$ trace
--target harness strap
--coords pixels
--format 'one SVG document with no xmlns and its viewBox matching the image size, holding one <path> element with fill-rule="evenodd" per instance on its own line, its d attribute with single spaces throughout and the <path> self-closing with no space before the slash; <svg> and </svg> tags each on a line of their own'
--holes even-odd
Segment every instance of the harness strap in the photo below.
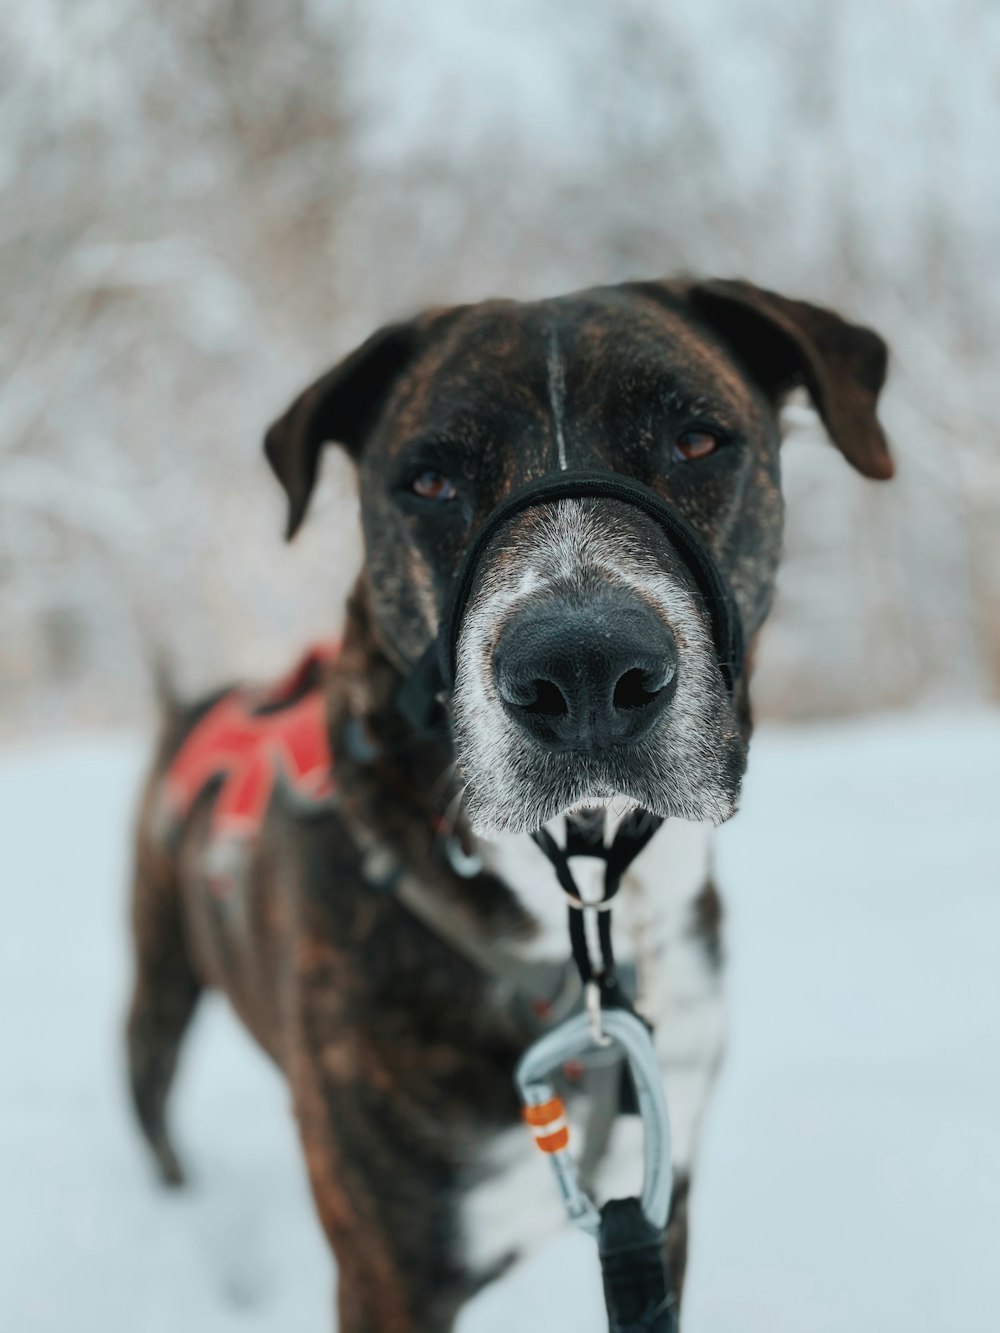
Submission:
<svg viewBox="0 0 1000 1333">
<path fill-rule="evenodd" d="M 436 893 L 363 828 L 357 824 L 353 834 L 362 853 L 361 872 L 369 888 L 378 893 L 392 895 L 433 934 L 441 938 L 461 957 L 491 978 L 516 1001 L 525 1021 L 537 1030 L 562 1021 L 579 1005 L 581 987 L 571 960 L 560 963 L 526 962 L 485 938 L 472 914 Z"/>
</svg>

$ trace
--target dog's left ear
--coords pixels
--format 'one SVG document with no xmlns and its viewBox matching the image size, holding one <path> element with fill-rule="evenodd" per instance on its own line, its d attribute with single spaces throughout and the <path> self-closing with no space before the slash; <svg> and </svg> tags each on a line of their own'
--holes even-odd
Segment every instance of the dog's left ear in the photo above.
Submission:
<svg viewBox="0 0 1000 1333">
<path fill-rule="evenodd" d="M 885 435 L 876 417 L 877 400 L 886 378 L 888 355 L 886 344 L 873 330 L 847 322 L 832 311 L 802 301 L 790 299 L 744 281 L 712 280 L 685 284 L 679 289 L 697 315 L 731 345 L 753 376 L 773 398 L 799 382 L 805 385 L 832 441 L 859 472 L 872 479 L 889 479 L 894 470 Z"/>
<path fill-rule="evenodd" d="M 383 327 L 298 396 L 280 418 L 267 431 L 264 443 L 265 455 L 287 494 L 289 507 L 286 536 L 290 541 L 303 521 L 316 480 L 322 446 L 335 440 L 356 460 L 400 376 L 415 357 L 423 340 L 423 320 L 414 320 Z"/>
</svg>

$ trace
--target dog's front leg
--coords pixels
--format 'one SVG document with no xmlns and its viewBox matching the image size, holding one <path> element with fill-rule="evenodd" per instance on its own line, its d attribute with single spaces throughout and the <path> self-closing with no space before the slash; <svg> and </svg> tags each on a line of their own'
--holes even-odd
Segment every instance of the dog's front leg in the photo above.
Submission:
<svg viewBox="0 0 1000 1333">
<path fill-rule="evenodd" d="M 289 1067 L 295 1107 L 316 1209 L 337 1260 L 337 1333 L 448 1333 L 469 1290 L 452 1255 L 454 1180 L 444 1149 L 438 1150 L 408 1112 L 407 1090 L 395 1087 L 384 1060 L 366 1048 L 364 1034 L 349 1030 L 324 1041 L 316 1014 L 306 1014 Z"/>
<path fill-rule="evenodd" d="M 664 1084 L 671 1121 L 674 1186 L 666 1238 L 666 1260 L 678 1301 L 682 1295 L 688 1249 L 688 1202 L 693 1164 L 700 1126 L 720 1064 L 725 1036 L 725 1017 L 719 921 L 719 899 L 710 880 L 696 899 L 684 928 L 664 944 L 660 1018 L 655 1030 L 655 1042 L 664 1077 Z"/>
</svg>

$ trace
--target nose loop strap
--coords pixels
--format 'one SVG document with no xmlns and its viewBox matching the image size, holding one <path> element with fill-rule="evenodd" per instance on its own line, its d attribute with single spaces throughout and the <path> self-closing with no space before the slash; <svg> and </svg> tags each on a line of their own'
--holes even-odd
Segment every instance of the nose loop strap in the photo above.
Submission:
<svg viewBox="0 0 1000 1333">
<path fill-rule="evenodd" d="M 744 657 L 743 631 L 736 602 L 712 551 L 694 527 L 657 492 L 637 480 L 609 471 L 577 471 L 546 475 L 512 493 L 489 512 L 472 539 L 453 582 L 438 634 L 401 687 L 396 703 L 403 715 L 420 730 L 431 728 L 441 698 L 454 687 L 457 646 L 463 615 L 471 594 L 482 554 L 502 526 L 527 509 L 568 499 L 604 498 L 630 504 L 655 520 L 662 527 L 690 575 L 702 599 L 711 624 L 719 669 L 730 693 L 742 673 Z"/>
</svg>

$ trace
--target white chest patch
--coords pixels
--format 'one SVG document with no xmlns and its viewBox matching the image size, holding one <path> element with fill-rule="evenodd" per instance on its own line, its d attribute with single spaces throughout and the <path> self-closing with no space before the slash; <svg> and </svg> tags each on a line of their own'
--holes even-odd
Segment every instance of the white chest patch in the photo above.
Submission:
<svg viewBox="0 0 1000 1333">
<path fill-rule="evenodd" d="M 674 1167 L 682 1171 L 690 1166 L 699 1122 L 719 1058 L 723 1029 L 720 977 L 695 930 L 695 901 L 711 875 L 711 826 L 673 820 L 666 823 L 632 865 L 622 883 L 613 923 L 616 956 L 622 961 L 634 961 L 638 972 L 638 1008 L 653 1024 L 670 1114 Z M 529 1132 L 519 1127 L 502 1132 L 486 1149 L 462 1210 L 463 1259 L 473 1274 L 485 1273 L 509 1256 L 532 1250 L 565 1223 L 548 1160 L 534 1146 Z M 536 936 L 520 948 L 525 959 L 563 961 L 568 951 L 566 904 L 547 858 L 526 835 L 510 835 L 480 845 L 484 863 L 508 885 L 537 924 Z M 598 1200 L 637 1193 L 642 1173 L 641 1126 L 636 1118 L 618 1120 L 597 1174 Z M 598 895 L 602 864 L 589 858 L 574 861 L 572 867 L 585 897 Z M 580 1130 L 571 1109 L 571 1143 L 581 1144 Z M 553 835 L 562 843 L 563 829 L 553 826 Z"/>
<path fill-rule="evenodd" d="M 662 957 L 669 943 L 689 936 L 694 902 L 710 875 L 712 825 L 669 819 L 628 869 L 614 911 L 613 930 L 616 958 L 636 962 L 640 972 L 640 1008 L 653 1021 L 663 1002 Z M 529 836 L 518 833 L 479 841 L 478 850 L 484 865 L 506 884 L 528 915 L 536 921 L 536 934 L 519 949 L 525 960 L 563 961 L 568 953 L 567 906 L 549 861 Z M 602 893 L 603 864 L 595 858 L 573 858 L 570 865 L 584 897 L 598 899 Z M 559 844 L 565 842 L 562 818 L 549 827 Z"/>
</svg>

